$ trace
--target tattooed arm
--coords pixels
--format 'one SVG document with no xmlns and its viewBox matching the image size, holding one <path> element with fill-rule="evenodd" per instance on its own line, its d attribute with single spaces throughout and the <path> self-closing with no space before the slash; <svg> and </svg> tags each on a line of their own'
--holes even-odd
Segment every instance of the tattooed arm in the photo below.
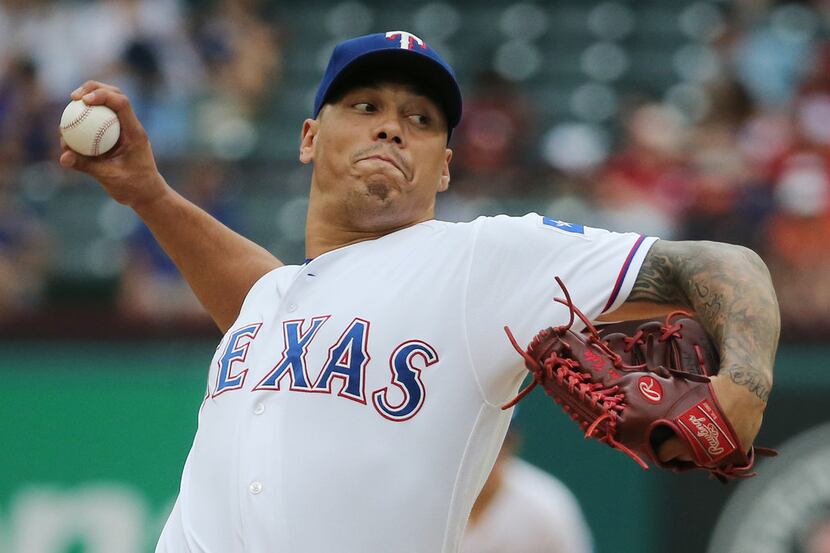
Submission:
<svg viewBox="0 0 830 553">
<path fill-rule="evenodd" d="M 758 432 L 773 380 L 773 366 L 779 337 L 780 319 L 778 304 L 767 268 L 758 255 L 746 248 L 721 243 L 684 241 L 676 242 L 659 240 L 654 244 L 646 257 L 627 301 L 616 311 L 603 317 L 606 321 L 651 317 L 678 307 L 692 310 L 718 344 L 721 355 L 720 373 L 711 381 L 718 399 L 745 447 L 749 448 Z M 676 452 L 665 455 L 676 456 Z"/>
</svg>

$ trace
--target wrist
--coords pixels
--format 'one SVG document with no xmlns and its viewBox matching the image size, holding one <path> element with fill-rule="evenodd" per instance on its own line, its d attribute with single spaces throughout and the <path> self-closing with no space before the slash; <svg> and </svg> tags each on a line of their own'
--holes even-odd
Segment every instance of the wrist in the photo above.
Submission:
<svg viewBox="0 0 830 553">
<path fill-rule="evenodd" d="M 176 195 L 175 191 L 170 187 L 160 173 L 156 173 L 146 184 L 138 185 L 145 188 L 145 193 L 134 198 L 128 205 L 131 208 L 144 220 L 148 217 L 162 205 L 172 200 Z"/>
<path fill-rule="evenodd" d="M 743 373 L 734 369 L 731 371 L 723 371 L 716 376 L 711 378 L 711 383 L 717 394 L 720 402 L 729 405 L 722 405 L 725 409 L 735 408 L 739 408 L 743 411 L 755 412 L 760 414 L 764 412 L 767 403 L 768 391 L 761 398 L 754 387 L 748 387 L 743 382 L 745 378 Z"/>
</svg>

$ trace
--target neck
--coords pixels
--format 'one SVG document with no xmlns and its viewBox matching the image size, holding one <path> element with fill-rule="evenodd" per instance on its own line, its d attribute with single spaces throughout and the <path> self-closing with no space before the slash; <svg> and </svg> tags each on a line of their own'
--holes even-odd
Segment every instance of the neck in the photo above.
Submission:
<svg viewBox="0 0 830 553">
<path fill-rule="evenodd" d="M 364 241 L 376 239 L 386 235 L 415 225 L 428 219 L 421 220 L 380 231 L 364 231 L 353 229 L 333 227 L 319 221 L 309 221 L 306 226 L 306 240 L 305 257 L 311 259 L 328 252 L 343 247 Z"/>
<path fill-rule="evenodd" d="M 312 189 L 309 204 L 305 233 L 305 258 L 313 258 L 333 250 L 367 240 L 372 240 L 434 218 L 432 211 L 411 220 L 380 221 L 375 224 L 370 223 L 371 216 L 359 217 L 345 213 L 342 208 L 325 209 L 321 201 L 315 201 L 315 195 Z"/>
<path fill-rule="evenodd" d="M 333 250 L 360 242 L 375 239 L 410 225 L 383 231 L 364 231 L 340 227 L 324 219 L 309 219 L 306 225 L 305 242 L 306 240 L 305 254 L 306 258 L 313 258 Z"/>
</svg>

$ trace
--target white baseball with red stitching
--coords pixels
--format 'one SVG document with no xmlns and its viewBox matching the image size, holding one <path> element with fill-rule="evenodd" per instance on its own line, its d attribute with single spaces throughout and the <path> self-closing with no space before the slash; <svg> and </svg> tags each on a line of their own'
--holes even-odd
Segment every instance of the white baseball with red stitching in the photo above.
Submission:
<svg viewBox="0 0 830 553">
<path fill-rule="evenodd" d="M 110 150 L 116 143 L 120 134 L 120 125 L 117 115 L 112 109 L 101 105 L 89 106 L 80 100 L 69 102 L 62 115 L 60 126 L 61 134 L 67 145 L 76 152 L 88 156 L 95 156 L 103 154 Z"/>
</svg>

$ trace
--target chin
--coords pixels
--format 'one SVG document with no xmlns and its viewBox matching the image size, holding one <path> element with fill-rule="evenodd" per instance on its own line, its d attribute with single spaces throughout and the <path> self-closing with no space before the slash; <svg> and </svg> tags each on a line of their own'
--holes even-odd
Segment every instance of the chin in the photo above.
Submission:
<svg viewBox="0 0 830 553">
<path fill-rule="evenodd" d="M 394 208 L 394 205 L 399 202 L 406 183 L 400 182 L 396 175 L 392 175 L 379 173 L 375 173 L 362 180 L 356 190 L 358 193 L 354 199 L 360 203 L 365 203 L 367 208 L 376 208 L 387 209 Z"/>
<path fill-rule="evenodd" d="M 394 191 L 371 189 L 367 188 L 364 192 L 351 196 L 343 206 L 350 222 L 358 229 L 364 231 L 376 231 L 401 226 L 405 224 L 409 215 L 409 210 L 394 201 L 395 196 Z M 376 188 L 380 185 L 372 185 Z"/>
<path fill-rule="evenodd" d="M 389 199 L 391 191 L 391 186 L 386 182 L 380 181 L 378 182 L 373 182 L 367 183 L 366 190 L 366 194 L 370 197 L 378 200 L 383 203 L 386 203 Z"/>
</svg>

